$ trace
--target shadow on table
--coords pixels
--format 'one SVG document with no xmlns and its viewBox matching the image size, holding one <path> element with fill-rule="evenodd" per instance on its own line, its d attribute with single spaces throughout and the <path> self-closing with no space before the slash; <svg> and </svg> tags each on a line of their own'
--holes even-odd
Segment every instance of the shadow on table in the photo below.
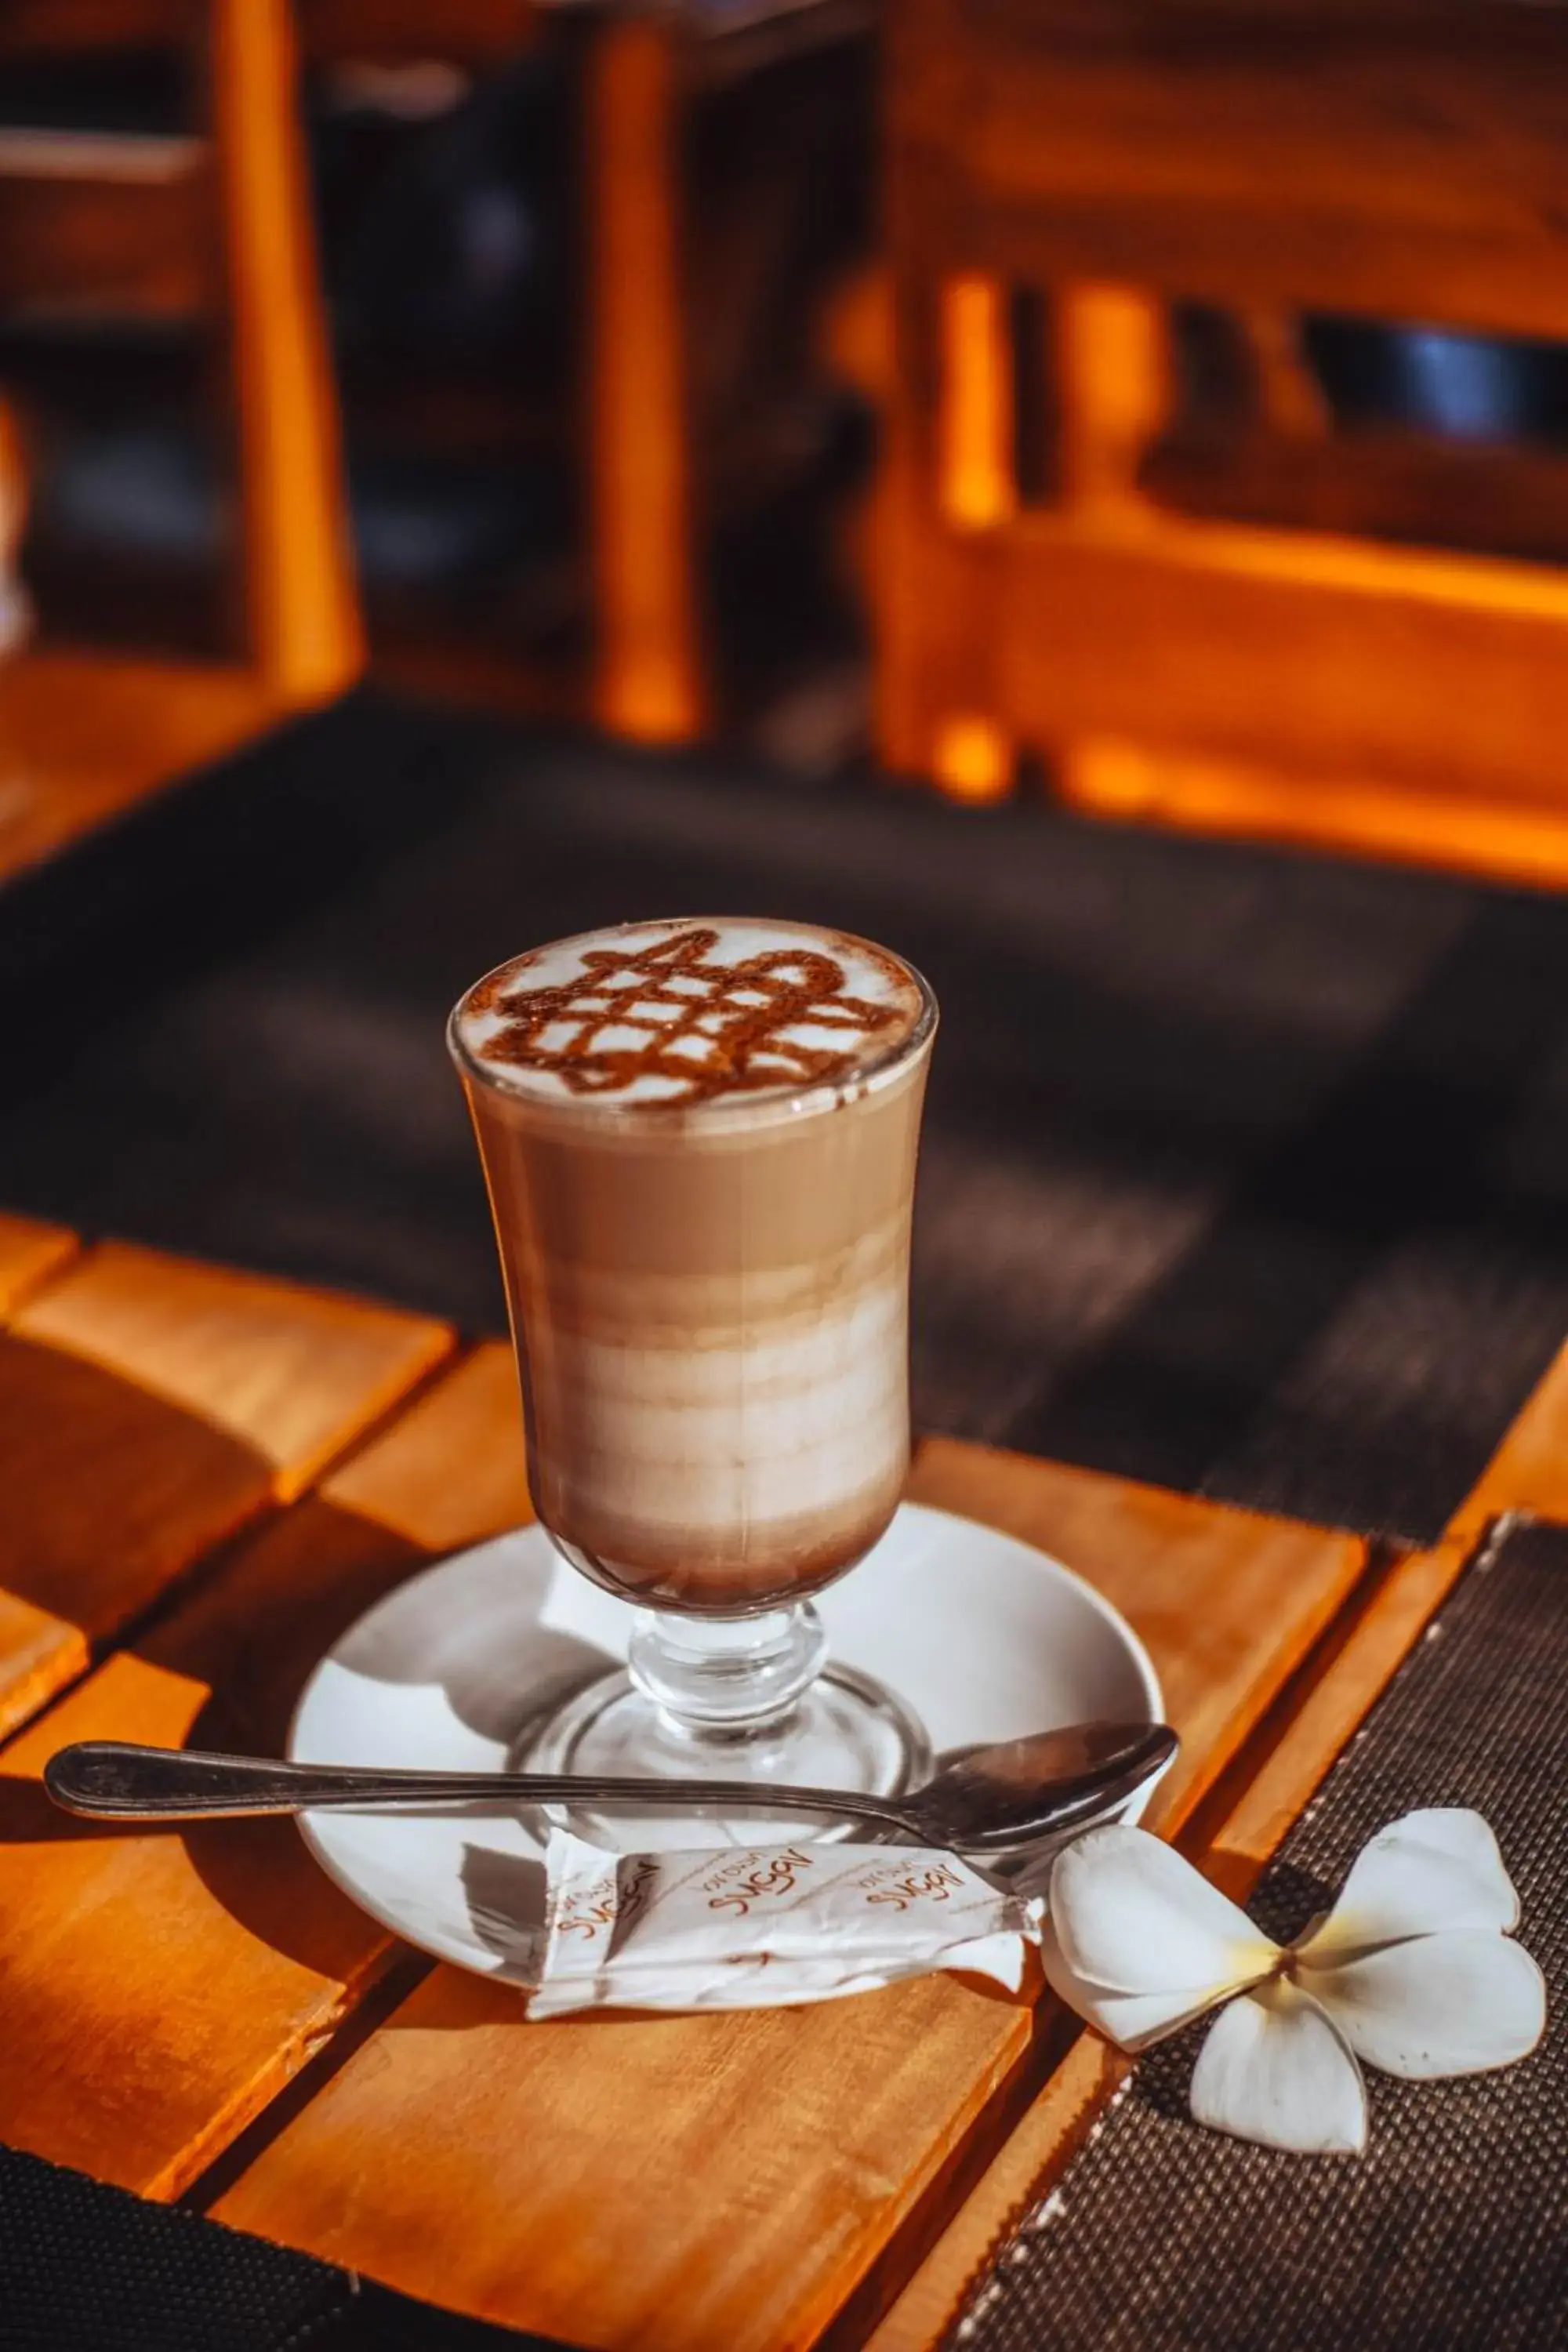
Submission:
<svg viewBox="0 0 1568 2352">
<path fill-rule="evenodd" d="M 146 1834 L 143 1824 L 92 1822 L 68 1814 L 51 1801 L 39 1780 L 29 1775 L 0 1775 L 0 1845 L 59 1843 L 106 1839 L 117 1840 Z"/>
<path fill-rule="evenodd" d="M 371 1518 L 319 1498 L 289 1514 L 236 1558 L 169 1624 L 136 1644 L 142 1656 L 200 1671 L 213 1693 L 188 1730 L 185 1746 L 267 1756 L 283 1755 L 302 1691 L 329 1654 L 341 1686 L 316 1743 L 323 1750 L 403 1765 L 429 1759 L 428 1747 L 411 1752 L 407 1742 L 430 1704 L 448 1712 L 465 1730 L 508 1755 L 532 1714 L 554 1705 L 613 1663 L 603 1651 L 545 1622 L 554 1565 L 526 1544 L 510 1551 L 504 1538 L 483 1568 L 487 1595 L 479 1639 L 433 1580 L 420 1581 L 429 1556 Z M 183 1832 L 192 1864 L 209 1890 L 241 1925 L 273 1948 L 330 1976 L 353 1965 L 372 1932 L 302 1844 L 289 1820 L 190 1825 Z M 482 1944 L 514 1963 L 542 1918 L 542 1869 L 514 1853 L 485 1846 L 476 1832 L 464 1877 L 474 1932 Z M 478 1806 L 432 1808 L 444 1821 L 483 1822 L 494 1810 Z"/>
</svg>

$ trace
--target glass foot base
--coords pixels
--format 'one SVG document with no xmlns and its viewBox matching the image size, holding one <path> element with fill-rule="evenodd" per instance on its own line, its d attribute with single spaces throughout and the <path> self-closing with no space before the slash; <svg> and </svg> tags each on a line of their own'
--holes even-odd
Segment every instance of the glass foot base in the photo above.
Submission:
<svg viewBox="0 0 1568 2352">
<path fill-rule="evenodd" d="M 890 1692 L 858 1669 L 829 1664 L 788 1711 L 752 1728 L 689 1730 L 650 1700 L 623 1671 L 589 1685 L 547 1722 L 516 1759 L 518 1769 L 755 1781 L 763 1793 L 769 1783 L 794 1783 L 890 1795 L 929 1778 L 932 1753 L 921 1725 Z M 640 1851 L 727 1844 L 776 1844 L 804 1836 L 840 1840 L 874 1834 L 865 1827 L 795 1812 L 770 1814 L 762 1803 L 757 1810 L 597 1811 L 590 1807 L 549 1807 L 548 1821 L 612 1850 Z"/>
</svg>

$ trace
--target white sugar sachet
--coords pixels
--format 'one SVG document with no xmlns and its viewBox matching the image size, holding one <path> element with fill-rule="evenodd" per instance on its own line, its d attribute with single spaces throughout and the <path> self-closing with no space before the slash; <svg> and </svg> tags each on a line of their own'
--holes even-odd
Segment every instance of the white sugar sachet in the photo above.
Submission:
<svg viewBox="0 0 1568 2352">
<path fill-rule="evenodd" d="M 557 1831 L 547 1851 L 547 1921 L 540 1983 L 528 2002 L 531 2019 L 554 2017 L 595 2007 L 717 2011 L 868 1989 L 895 1978 L 954 1968 L 983 1973 L 1013 1991 L 1022 1985 L 1031 1922 L 1025 1906 L 947 1853 L 888 1846 L 802 1843 L 785 1846 L 616 1854 Z"/>
</svg>

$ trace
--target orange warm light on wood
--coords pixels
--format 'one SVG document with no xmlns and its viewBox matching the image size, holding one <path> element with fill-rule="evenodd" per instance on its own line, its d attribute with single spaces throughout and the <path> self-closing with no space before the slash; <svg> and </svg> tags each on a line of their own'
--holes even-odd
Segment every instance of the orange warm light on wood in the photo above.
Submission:
<svg viewBox="0 0 1568 2352">
<path fill-rule="evenodd" d="M 1006 796 L 1013 787 L 1013 762 L 1010 746 L 1001 730 L 987 718 L 970 715 L 951 718 L 941 723 L 936 735 L 932 765 L 937 781 L 955 798 L 974 802 L 989 802 Z"/>
<path fill-rule="evenodd" d="M 1300 318 L 1321 311 L 1524 338 L 1568 334 L 1568 188 L 1561 161 L 1561 37 L 1535 13 L 1461 6 L 1438 26 L 1391 0 L 1325 15 L 1308 33 L 1186 0 L 1124 13 L 1087 47 L 1071 0 L 1001 0 L 983 10 L 909 0 L 890 18 L 888 215 L 899 350 L 891 383 L 885 522 L 892 559 L 879 568 L 878 710 L 883 756 L 971 798 L 1002 788 L 984 732 L 1047 763 L 1079 805 L 1206 830 L 1234 830 L 1510 876 L 1568 880 L 1568 582 L 1550 519 L 1568 494 L 1568 464 L 1542 450 L 1469 449 L 1338 433 L 1301 344 Z M 1177 400 L 1173 325 L 1178 302 L 1203 303 L 1229 362 L 1199 414 Z"/>
<path fill-rule="evenodd" d="M 616 732 L 648 741 L 679 740 L 698 731 L 702 717 L 700 657 L 689 550 L 690 506 L 674 152 L 677 139 L 677 67 L 670 28 L 649 18 L 634 17 L 600 26 L 588 63 L 586 137 L 592 265 L 589 278 L 593 527 L 597 647 L 596 715 Z"/>
<path fill-rule="evenodd" d="M 363 667 L 364 648 L 340 485 L 337 415 L 315 285 L 304 171 L 297 126 L 294 58 L 287 0 L 221 0 L 213 16 L 213 89 L 217 126 L 216 162 L 224 191 L 247 533 L 247 614 L 261 674 L 289 701 L 311 702 L 342 690 Z"/>
<path fill-rule="evenodd" d="M 1163 304 L 1135 289 L 1115 285 L 1083 285 L 1066 291 L 1058 301 L 1055 333 L 1061 425 L 1061 467 L 1066 501 L 1074 508 L 1110 511 L 1143 505 L 1138 479 L 1140 461 L 1168 416 L 1173 394 L 1169 325 Z"/>
<path fill-rule="evenodd" d="M 1154 751 L 1104 739 L 1077 742 L 1056 771 L 1060 797 L 1087 813 L 1116 820 L 1156 822 L 1197 834 L 1244 835 L 1287 844 L 1329 847 L 1534 883 L 1560 883 L 1568 874 L 1568 809 L 1489 806 L 1377 786 L 1363 781 L 1298 776 L 1268 768 Z"/>
<path fill-rule="evenodd" d="M 942 394 L 940 457 L 941 502 L 943 514 L 956 528 L 981 529 L 998 522 L 1011 512 L 1014 503 L 1012 457 L 1013 411 L 1009 338 L 1005 289 L 990 278 L 966 277 L 952 279 L 942 291 Z"/>
</svg>

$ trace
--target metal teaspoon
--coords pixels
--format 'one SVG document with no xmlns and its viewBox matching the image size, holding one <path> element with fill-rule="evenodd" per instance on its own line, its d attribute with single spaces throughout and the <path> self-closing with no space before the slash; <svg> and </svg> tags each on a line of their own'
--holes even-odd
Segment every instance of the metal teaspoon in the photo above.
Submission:
<svg viewBox="0 0 1568 2352">
<path fill-rule="evenodd" d="M 325 1807 L 363 1811 L 436 1803 L 587 1803 L 670 1811 L 689 1807 L 801 1811 L 863 1821 L 925 1844 L 978 1853 L 1005 1851 L 1073 1828 L 1129 1796 L 1169 1760 L 1178 1746 L 1177 1734 L 1164 1725 L 1089 1722 L 972 1749 L 954 1759 L 921 1789 L 894 1798 L 816 1788 L 700 1779 L 626 1779 L 533 1772 L 447 1772 L 294 1763 L 101 1741 L 68 1745 L 48 1759 L 43 1779 L 50 1798 L 68 1811 L 97 1819 L 175 1821 L 289 1813 Z"/>
</svg>

